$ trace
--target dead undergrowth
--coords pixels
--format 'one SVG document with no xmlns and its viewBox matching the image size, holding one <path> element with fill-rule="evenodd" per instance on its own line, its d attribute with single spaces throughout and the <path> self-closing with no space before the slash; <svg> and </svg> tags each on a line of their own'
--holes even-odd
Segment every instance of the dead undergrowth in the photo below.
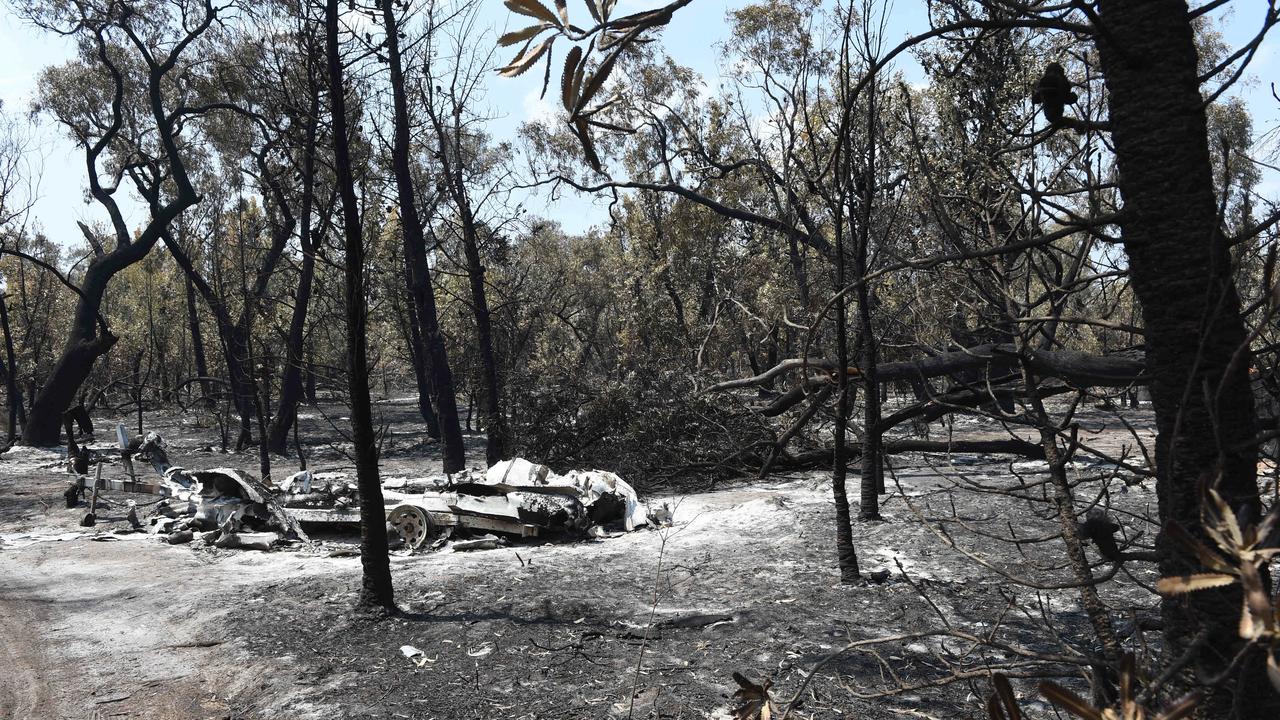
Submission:
<svg viewBox="0 0 1280 720">
<path fill-rule="evenodd" d="M 524 541 L 502 549 L 395 557 L 393 570 L 402 616 L 375 621 L 351 613 L 360 571 L 352 534 L 328 535 L 315 547 L 265 553 L 164 546 L 149 538 L 97 542 L 123 523 L 123 497 L 112 497 L 98 528 L 77 528 L 78 513 L 58 507 L 66 480 L 36 455 L 0 466 L 0 571 L 11 580 L 0 596 L 7 611 L 23 611 L 25 634 L 11 637 L 4 650 L 35 683 L 10 682 L 0 707 L 25 717 L 76 717 L 106 708 L 122 717 L 161 717 L 181 705 L 181 717 L 310 718 L 431 718 L 728 717 L 739 702 L 732 673 L 771 683 L 773 698 L 785 704 L 803 687 L 792 717 L 966 717 L 981 711 L 991 668 L 1004 668 L 1015 680 L 1029 717 L 1047 716 L 1048 706 L 1009 669 L 1054 676 L 1078 689 L 1080 673 L 1068 663 L 1030 661 L 1092 651 L 1090 630 L 1071 590 L 1021 589 L 938 540 L 940 528 L 963 550 L 1009 573 L 1032 574 L 1048 582 L 1069 579 L 1064 566 L 1031 567 L 1014 546 L 998 540 L 1015 521 L 1025 537 L 1051 532 L 1057 519 L 1032 512 L 1005 495 L 959 491 L 1041 472 L 1034 464 L 979 456 L 899 456 L 892 461 L 897 488 L 883 502 L 887 522 L 854 524 L 863 573 L 885 580 L 841 587 L 833 563 L 830 492 L 823 473 L 783 478 L 711 492 L 650 498 L 676 506 L 674 527 L 579 542 Z M 256 458 L 212 451 L 210 430 L 154 417 L 178 464 L 249 466 Z M 384 477 L 427 475 L 435 463 L 411 422 L 384 437 Z M 344 449 L 323 417 L 311 416 L 302 427 L 311 468 L 341 471 Z M 1139 577 L 1120 576 L 1103 586 L 1103 597 L 1118 607 L 1154 603 Z M 1154 492 L 1139 482 L 1116 492 L 1114 504 L 1136 514 L 1154 506 Z M 1118 447 L 1127 437 L 1098 416 L 1096 442 Z M 994 431 L 975 422 L 955 429 L 975 438 Z M 387 417 L 410 410 L 405 402 L 381 405 Z M 998 638 L 998 644 L 966 644 L 964 637 Z"/>
</svg>

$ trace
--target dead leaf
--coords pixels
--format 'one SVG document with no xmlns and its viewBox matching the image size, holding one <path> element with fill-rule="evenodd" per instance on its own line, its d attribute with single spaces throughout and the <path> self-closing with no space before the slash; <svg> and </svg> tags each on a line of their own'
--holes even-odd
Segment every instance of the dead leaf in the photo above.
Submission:
<svg viewBox="0 0 1280 720">
<path fill-rule="evenodd" d="M 582 58 L 583 51 L 581 47 L 575 45 L 566 56 L 561 81 L 562 104 L 565 109 L 571 111 L 576 104 L 581 77 L 577 72 L 579 62 Z"/>
<path fill-rule="evenodd" d="M 1163 594 L 1181 594 L 1206 589 L 1226 586 L 1234 583 L 1237 579 L 1233 575 L 1218 573 L 1205 573 L 1203 574 L 1193 574 L 1160 578 L 1157 584 L 1157 591 Z"/>
<path fill-rule="evenodd" d="M 558 17 L 536 0 L 506 0 L 505 6 L 514 12 L 550 23 L 554 25 L 559 25 Z"/>
<path fill-rule="evenodd" d="M 775 706 L 769 694 L 771 681 L 766 679 L 759 685 L 737 672 L 733 672 L 732 677 L 741 688 L 734 693 L 734 697 L 742 698 L 742 705 L 734 710 L 734 720 L 771 720 L 775 711 Z"/>
<path fill-rule="evenodd" d="M 553 35 L 544 40 L 532 49 L 524 52 L 515 58 L 509 65 L 499 69 L 499 74 L 504 77 L 515 77 L 521 75 L 536 63 L 551 47 L 557 36 Z"/>
<path fill-rule="evenodd" d="M 498 45 L 502 47 L 506 47 L 531 39 L 544 30 L 553 26 L 546 23 L 540 23 L 524 28 L 520 30 L 507 33 L 501 36 L 498 41 Z"/>
<path fill-rule="evenodd" d="M 1021 720 L 1021 715 L 1012 686 L 1007 677 L 1000 673 L 996 673 L 992 678 L 993 692 L 988 701 L 988 712 L 992 720 Z"/>
<path fill-rule="evenodd" d="M 1083 720 L 1105 720 L 1103 713 L 1070 691 L 1051 681 L 1042 681 L 1039 686 L 1040 692 L 1054 705 Z"/>
</svg>

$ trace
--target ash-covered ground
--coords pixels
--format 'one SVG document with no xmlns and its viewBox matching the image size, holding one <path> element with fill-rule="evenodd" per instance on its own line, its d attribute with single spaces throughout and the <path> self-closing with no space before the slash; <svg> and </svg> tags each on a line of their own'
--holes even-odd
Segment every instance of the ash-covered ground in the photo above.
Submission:
<svg viewBox="0 0 1280 720">
<path fill-rule="evenodd" d="M 1076 663 L 1094 647 L 1075 589 L 1045 589 L 1071 581 L 1042 462 L 978 455 L 893 456 L 882 522 L 854 522 L 853 533 L 864 576 L 888 579 L 841 586 L 836 568 L 830 473 L 775 477 L 707 492 L 652 492 L 642 499 L 674 508 L 674 525 L 607 538 L 530 538 L 500 549 L 392 556 L 400 618 L 370 619 L 352 613 L 361 573 L 354 532 L 318 533 L 316 544 L 266 552 L 168 545 L 150 534 L 120 534 L 128 498 L 145 508 L 155 497 L 108 492 L 96 527 L 81 528 L 82 509 L 66 510 L 61 494 L 69 481 L 59 452 L 18 448 L 0 457 L 0 663 L 0 716 L 22 718 L 485 718 L 729 718 L 741 701 L 732 673 L 767 682 L 780 712 L 798 695 L 792 718 L 981 717 L 992 668 L 1017 676 L 1049 674 L 1085 692 Z M 1083 456 L 1070 467 L 1079 511 L 1106 506 L 1135 547 L 1151 544 L 1156 532 L 1154 483 Z M 173 462 L 188 467 L 232 466 L 257 473 L 257 456 L 219 453 L 216 428 L 205 417 L 147 414 L 145 427 L 165 435 Z M 390 433 L 383 442 L 383 478 L 420 476 L 439 471 L 439 460 L 416 419 L 412 398 L 377 405 Z M 1157 607 L 1151 568 L 1134 564 L 1100 586 L 1128 646 L 1138 651 L 1159 636 L 1136 628 Z M 1110 411 L 1090 410 L 1079 417 L 1085 444 L 1142 467 L 1141 443 L 1151 444 L 1150 411 L 1124 410 L 1136 437 Z M 301 439 L 314 470 L 352 472 L 341 441 L 342 409 L 330 406 L 304 416 Z M 1009 436 L 1000 424 L 975 418 L 929 428 L 933 437 L 991 439 Z M 1018 684 L 1028 717 L 1053 716 L 1030 682 Z M 473 463 L 483 459 L 481 435 L 469 437 Z M 296 470 L 296 461 L 277 459 L 274 473 Z M 96 447 L 105 447 L 107 419 L 101 419 Z"/>
</svg>

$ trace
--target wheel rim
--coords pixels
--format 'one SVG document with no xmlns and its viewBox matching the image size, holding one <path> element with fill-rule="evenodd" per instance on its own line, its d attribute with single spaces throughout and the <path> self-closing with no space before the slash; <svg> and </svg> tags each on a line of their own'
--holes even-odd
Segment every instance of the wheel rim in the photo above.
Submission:
<svg viewBox="0 0 1280 720">
<path fill-rule="evenodd" d="M 388 517 L 389 524 L 398 532 L 405 543 L 411 550 L 416 551 L 424 547 L 430 537 L 433 526 L 431 521 L 425 512 L 420 508 L 410 505 L 401 505 L 393 510 Z"/>
</svg>

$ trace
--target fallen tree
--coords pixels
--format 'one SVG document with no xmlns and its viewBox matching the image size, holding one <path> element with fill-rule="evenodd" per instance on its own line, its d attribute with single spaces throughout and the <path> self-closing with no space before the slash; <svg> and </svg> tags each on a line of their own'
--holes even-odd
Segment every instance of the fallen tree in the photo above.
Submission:
<svg viewBox="0 0 1280 720">
<path fill-rule="evenodd" d="M 1099 356 L 1076 351 L 1020 349 L 1009 343 L 983 345 L 929 356 L 914 360 L 880 363 L 872 375 L 878 381 L 900 380 L 907 381 L 958 374 L 965 371 L 981 370 L 993 365 L 1006 366 L 1021 360 L 1041 376 L 1060 379 L 1076 387 L 1124 387 L 1148 382 L 1145 361 L 1140 352 Z M 766 387 L 779 377 L 789 372 L 813 369 L 825 371 L 824 381 L 839 368 L 836 360 L 821 358 L 792 358 L 781 361 L 756 376 L 716 383 L 703 392 L 719 392 L 746 387 Z M 863 372 L 854 366 L 846 369 L 850 376 L 863 377 Z"/>
<path fill-rule="evenodd" d="M 1038 444 L 1016 438 L 996 440 L 968 440 L 960 439 L 938 440 L 909 439 L 885 440 L 882 445 L 883 452 L 890 455 L 909 453 L 956 454 L 1004 454 L 1021 456 L 1030 459 L 1041 460 L 1045 458 L 1044 448 Z M 829 468 L 834 459 L 833 450 L 828 447 L 793 453 L 782 453 L 773 462 L 773 468 L 788 470 L 817 469 Z M 861 442 L 849 442 L 847 448 L 850 457 L 858 457 L 861 453 Z"/>
<path fill-rule="evenodd" d="M 1040 399 L 1087 387 L 1128 387 L 1147 383 L 1146 365 L 1140 353 L 1098 356 L 1076 351 L 1021 349 L 1009 343 L 991 343 L 910 360 L 882 363 L 871 374 L 852 366 L 845 368 L 846 376 L 862 378 L 871 375 L 874 381 L 907 381 L 915 387 L 920 400 L 881 419 L 871 430 L 878 435 L 909 421 L 927 423 L 955 412 L 969 412 L 985 406 L 1011 406 L 1014 399 L 1028 396 L 1028 390 L 1020 382 L 1024 376 L 1013 369 L 1022 366 L 1056 382 L 1038 384 L 1033 394 Z M 761 475 L 773 470 L 809 469 L 829 464 L 835 456 L 829 447 L 793 454 L 785 449 L 832 396 L 841 363 L 827 358 L 791 358 L 751 377 L 716 383 L 702 392 L 715 393 L 750 387 L 768 388 L 790 373 L 800 372 L 804 376 L 758 411 L 763 417 L 777 417 L 807 401 L 809 406 L 776 440 L 753 446 L 767 448 L 756 465 Z M 954 440 L 940 441 L 905 439 L 885 442 L 884 452 L 997 453 L 1044 459 L 1044 449 L 1036 444 L 1013 438 L 1006 440 Z M 957 386 L 934 395 L 926 380 L 948 376 Z M 853 454 L 859 453 L 856 445 L 851 448 Z"/>
<path fill-rule="evenodd" d="M 1058 392 L 1074 387 L 1126 387 L 1146 384 L 1148 379 L 1144 360 L 1139 353 L 1098 356 L 1075 351 L 1022 349 L 1005 343 L 982 345 L 967 349 L 937 354 L 914 360 L 882 363 L 873 372 L 876 381 L 907 381 L 922 387 L 929 378 L 948 376 L 970 386 L 976 373 L 982 375 L 980 386 L 949 392 L 886 418 L 879 426 L 882 431 L 932 410 L 942 410 L 933 419 L 947 413 L 947 405 L 976 407 L 1015 392 L 1008 384 L 1021 376 L 1008 370 L 1021 362 L 1042 377 L 1058 379 L 1066 384 Z M 721 392 L 748 387 L 769 388 L 781 377 L 796 370 L 806 376 L 759 411 L 766 417 L 779 416 L 830 385 L 839 367 L 838 361 L 824 358 L 792 358 L 783 360 L 755 376 L 718 383 L 705 389 L 705 393 Z M 860 368 L 848 367 L 846 373 L 857 378 L 865 375 Z"/>
</svg>

